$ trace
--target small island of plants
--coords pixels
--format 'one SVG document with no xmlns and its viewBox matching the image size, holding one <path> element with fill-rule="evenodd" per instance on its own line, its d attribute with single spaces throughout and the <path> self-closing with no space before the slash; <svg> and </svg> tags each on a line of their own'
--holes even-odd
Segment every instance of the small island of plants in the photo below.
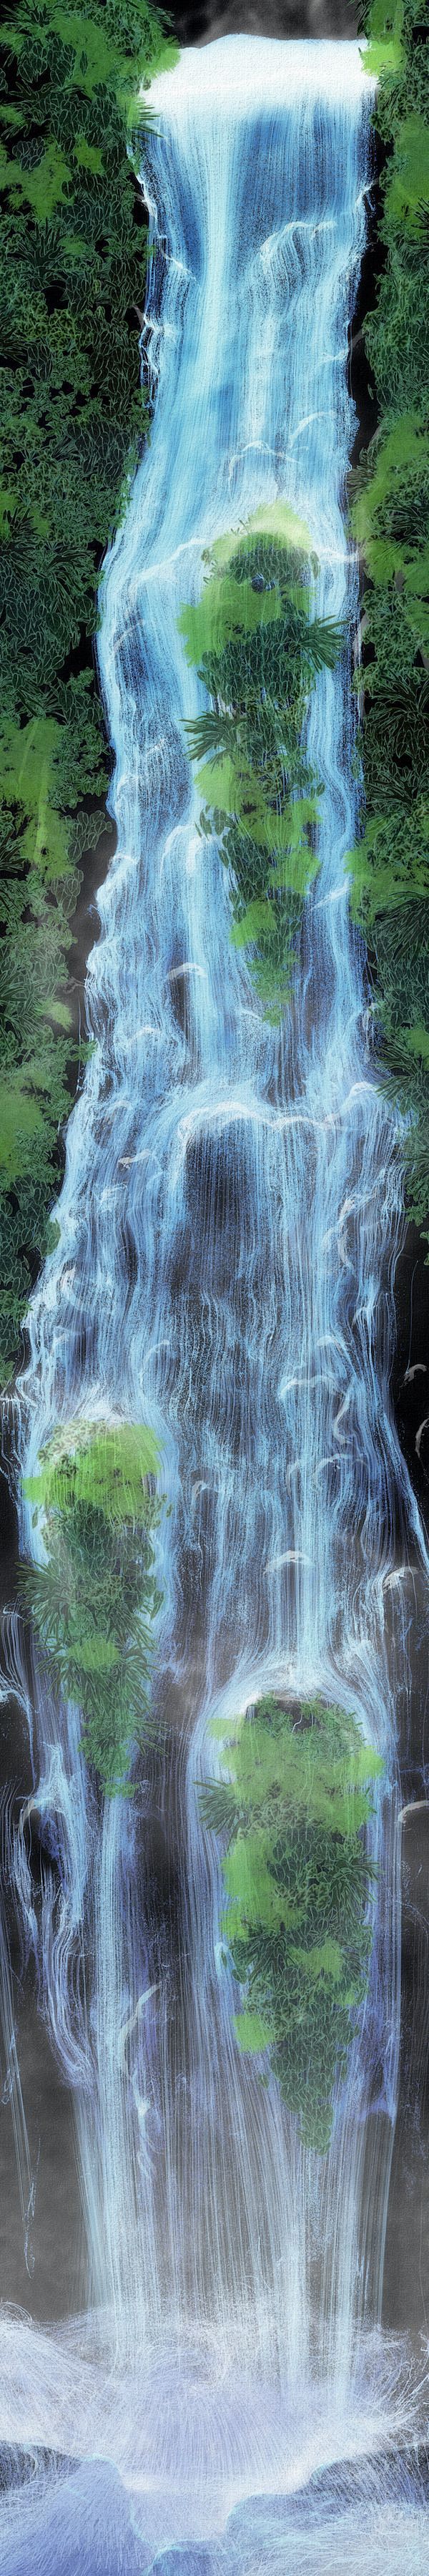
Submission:
<svg viewBox="0 0 429 2576">
<path fill-rule="evenodd" d="M 149 1686 L 154 1647 L 154 1629 L 162 1598 L 154 1572 L 154 1540 L 164 1504 L 157 1488 L 161 1452 L 156 1437 L 142 1424 L 88 1420 L 80 1416 L 61 1427 L 40 1455 L 36 1474 L 24 1478 L 24 1496 L 33 1506 L 33 1519 L 41 1517 L 45 1562 L 23 1568 L 21 1575 L 22 1604 L 58 1692 L 80 1707 L 83 1723 L 81 1748 L 107 1796 L 132 1795 L 129 1773 L 133 1748 L 144 1739 L 148 1722 Z"/>
<path fill-rule="evenodd" d="M 329 2144 L 337 2089 L 344 2076 L 358 2018 L 366 1997 L 371 1952 L 374 1867 L 367 1844 L 372 1809 L 371 1786 L 383 1770 L 382 1760 L 364 1738 L 357 1719 L 318 1696 L 297 1706 L 269 1694 L 230 1726 L 219 1722 L 226 1776 L 200 1792 L 203 1822 L 225 1841 L 222 1869 L 226 1899 L 221 1928 L 242 1997 L 235 2024 L 238 2046 L 259 2056 L 267 2051 L 285 2103 L 297 2117 L 303 2142 L 324 2154 Z"/>
<path fill-rule="evenodd" d="M 285 503 L 261 508 L 243 531 L 218 540 L 210 550 L 200 603 L 183 609 L 179 622 L 189 663 L 196 668 L 212 705 L 186 730 L 193 760 L 200 762 L 196 783 L 206 799 L 201 816 L 201 829 L 218 837 L 221 858 L 230 875 L 232 914 L 231 940 L 244 951 L 265 1017 L 277 1024 L 290 1000 L 297 963 L 304 900 L 319 866 L 316 832 L 323 781 L 317 777 L 305 748 L 304 733 L 311 691 L 318 671 L 335 666 L 344 640 L 341 626 L 312 614 L 317 566 L 307 530 Z"/>
</svg>

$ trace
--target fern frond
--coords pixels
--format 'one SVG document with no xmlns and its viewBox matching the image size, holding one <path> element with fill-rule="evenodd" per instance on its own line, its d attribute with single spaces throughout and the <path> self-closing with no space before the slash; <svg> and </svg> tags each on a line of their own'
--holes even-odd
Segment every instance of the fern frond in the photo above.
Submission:
<svg viewBox="0 0 429 2576">
<path fill-rule="evenodd" d="M 215 1832 L 227 1835 L 229 1840 L 236 1830 L 239 1818 L 236 1797 L 233 1787 L 225 1781 L 199 1786 L 198 1797 L 202 1823 Z"/>
<path fill-rule="evenodd" d="M 191 760 L 199 760 L 216 750 L 227 749 L 237 744 L 237 725 L 234 718 L 208 711 L 196 719 L 183 721 Z"/>
<path fill-rule="evenodd" d="M 316 619 L 309 623 L 305 641 L 306 656 L 310 656 L 313 664 L 314 671 L 318 672 L 325 668 L 334 669 L 343 652 L 347 633 L 346 622 L 326 619 Z"/>
</svg>

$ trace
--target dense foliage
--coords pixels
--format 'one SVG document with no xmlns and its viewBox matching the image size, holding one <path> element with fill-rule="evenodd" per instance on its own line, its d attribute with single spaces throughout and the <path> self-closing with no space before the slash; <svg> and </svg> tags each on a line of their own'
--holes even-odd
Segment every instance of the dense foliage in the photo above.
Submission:
<svg viewBox="0 0 429 2576">
<path fill-rule="evenodd" d="M 143 0 L 67 0 L 18 0 L 0 30 L 0 182 L 4 201 L 0 258 L 1 425 L 0 551 L 0 770 L 1 784 L 0 929 L 2 937 L 0 1027 L 0 1370 L 8 1373 L 33 1278 L 50 1239 L 49 1212 L 59 1175 L 59 1126 L 71 1102 L 67 1082 L 72 1051 L 66 977 L 80 856 L 101 834 L 109 767 L 92 652 L 100 560 L 118 520 L 146 417 L 139 382 L 138 334 L 144 297 L 145 232 L 134 219 L 143 212 L 127 148 L 134 92 L 166 51 L 161 17 Z"/>
<path fill-rule="evenodd" d="M 363 19 L 369 39 L 368 66 L 379 77 L 374 118 L 384 155 L 379 232 L 384 258 L 375 307 L 366 318 L 364 336 L 377 399 L 379 427 L 352 480 L 352 525 L 361 550 L 366 579 L 363 626 L 363 664 L 357 683 L 364 692 L 363 756 L 366 816 L 364 837 L 352 855 L 353 903 L 374 957 L 377 1045 L 394 1094 L 410 1122 L 407 1145 L 409 1207 L 429 1237 L 429 153 L 429 0 L 381 0 L 367 0 Z"/>
<path fill-rule="evenodd" d="M 268 2048 L 286 2105 L 298 2116 L 303 2140 L 323 2153 L 330 2142 L 335 2088 L 344 2072 L 359 2009 L 365 1999 L 371 1943 L 370 1894 L 373 1872 L 364 1837 L 371 1810 L 370 1786 L 383 1764 L 363 1739 L 357 1720 L 318 1698 L 297 1710 L 268 1695 L 230 1731 L 221 1729 L 229 1777 L 204 1789 L 201 1800 L 204 1821 L 227 1839 L 227 1849 L 222 1863 L 227 1899 L 222 1928 L 242 1994 L 242 2009 L 236 2018 L 237 2038 L 242 2049 L 258 2052 Z"/>
<path fill-rule="evenodd" d="M 21 1580 L 23 1604 L 58 1690 L 78 1706 L 83 1718 L 82 1749 L 108 1796 L 133 1794 L 128 1775 L 133 1746 L 143 1738 L 147 1724 L 148 1690 L 154 1642 L 153 1628 L 162 1601 L 154 1573 L 153 1536 L 159 1524 L 163 1502 L 155 1488 L 160 1452 L 155 1437 L 142 1425 L 94 1423 L 79 1419 L 64 1426 L 40 1457 L 37 1475 L 25 1479 L 24 1491 L 42 1517 L 45 1564 L 27 1567 Z"/>
<path fill-rule="evenodd" d="M 318 866 L 314 835 L 323 783 L 317 778 L 302 744 L 305 721 L 314 675 L 323 665 L 332 667 L 342 646 L 341 629 L 311 616 L 316 561 L 310 557 L 308 533 L 283 504 L 260 510 L 242 534 L 218 540 L 208 558 L 208 572 L 199 606 L 183 610 L 179 623 L 190 664 L 195 665 L 212 702 L 212 710 L 187 729 L 192 757 L 210 756 L 196 778 L 208 801 L 201 816 L 203 830 L 218 835 L 221 858 L 231 877 L 234 945 L 248 951 L 251 972 L 267 1018 L 278 1022 L 291 993 L 305 895 Z"/>
</svg>

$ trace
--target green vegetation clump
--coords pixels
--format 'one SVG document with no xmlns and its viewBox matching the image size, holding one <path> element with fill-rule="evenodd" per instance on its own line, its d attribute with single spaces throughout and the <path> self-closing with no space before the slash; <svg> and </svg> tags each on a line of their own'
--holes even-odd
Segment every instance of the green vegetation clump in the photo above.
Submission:
<svg viewBox="0 0 429 2576">
<path fill-rule="evenodd" d="M 52 1240 L 49 1215 L 60 1171 L 59 1128 L 69 1108 L 73 1056 L 67 988 L 67 964 L 82 852 L 95 844 L 106 825 L 104 802 L 110 767 L 93 661 L 97 588 L 101 558 L 118 522 L 147 418 L 139 384 L 138 336 L 144 299 L 145 233 L 134 221 L 141 208 L 128 149 L 136 87 L 175 52 L 165 39 L 161 16 L 143 0 L 70 0 L 17 0 L 0 30 L 0 183 L 3 201 L 0 266 L 1 464 L 0 489 L 0 988 L 0 1370 L 4 1377 L 13 1365 L 20 1325 L 38 1266 Z"/>
<path fill-rule="evenodd" d="M 385 257 L 374 310 L 368 315 L 363 329 L 378 405 L 378 428 L 352 479 L 351 517 L 365 572 L 362 668 L 356 685 L 363 693 L 364 718 L 362 739 L 366 816 L 364 835 L 350 857 L 353 909 L 365 932 L 374 963 L 378 1054 L 392 1095 L 409 1122 L 406 1146 L 409 1209 L 429 1239 L 429 249 L 429 17 L 427 0 L 394 0 L 390 12 L 384 0 L 369 0 L 363 14 L 369 45 L 365 61 L 378 78 L 374 121 L 384 152 L 379 233 Z"/>
<path fill-rule="evenodd" d="M 324 2154 L 330 2142 L 336 2085 L 345 2072 L 358 2012 L 366 1995 L 371 1944 L 370 1899 L 374 1870 L 367 1851 L 366 1830 L 372 1810 L 370 1784 L 381 1772 L 383 1763 L 364 1740 L 357 1721 L 317 1697 L 297 1710 L 268 1695 L 230 1730 L 220 1726 L 229 1777 L 201 1791 L 203 1821 L 227 1840 L 222 1866 L 227 1900 L 222 1927 L 243 2000 L 235 2025 L 238 2043 L 245 2052 L 268 2049 L 284 2100 L 298 2118 L 303 2142 Z"/>
<path fill-rule="evenodd" d="M 154 1623 L 163 1599 L 155 1580 L 153 1538 L 161 1519 L 162 1499 L 155 1489 L 160 1461 L 159 1443 L 146 1426 L 124 1423 L 89 1422 L 80 1417 L 60 1429 L 40 1456 L 37 1474 L 24 1480 L 24 1494 L 41 1514 L 46 1563 L 25 1568 L 21 1579 L 23 1604 L 58 1690 L 78 1704 L 84 1718 L 81 1748 L 107 1796 L 133 1794 L 128 1774 L 133 1747 L 144 1739 L 148 1721 L 149 1685 L 154 1646 Z"/>
<path fill-rule="evenodd" d="M 291 994 L 305 896 L 319 866 L 315 838 L 322 784 L 303 749 L 304 727 L 315 674 L 324 666 L 332 668 L 342 647 L 342 629 L 310 616 L 316 567 L 307 530 L 282 503 L 257 512 L 243 533 L 218 540 L 207 559 L 208 569 L 199 606 L 184 608 L 179 621 L 189 662 L 197 668 L 213 708 L 187 729 L 192 758 L 205 761 L 196 778 L 207 800 L 200 820 L 205 833 L 216 832 L 232 885 L 233 943 L 247 952 L 253 979 L 266 1017 L 278 1024 Z"/>
</svg>

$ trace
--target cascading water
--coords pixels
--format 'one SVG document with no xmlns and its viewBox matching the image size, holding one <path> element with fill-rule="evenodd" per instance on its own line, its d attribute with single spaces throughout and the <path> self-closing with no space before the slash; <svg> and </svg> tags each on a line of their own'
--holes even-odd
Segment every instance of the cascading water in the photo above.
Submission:
<svg viewBox="0 0 429 2576">
<path fill-rule="evenodd" d="M 379 2315 L 398 2046 L 398 1922 L 392 1650 L 387 1661 L 384 1610 L 398 1539 L 415 1512 L 390 1415 L 391 1275 L 401 1218 L 394 1124 L 371 1074 L 364 1020 L 361 948 L 350 927 L 345 854 L 355 834 L 350 653 L 317 680 L 309 718 L 309 752 L 323 784 L 319 874 L 307 901 L 302 972 L 281 1035 L 264 1021 L 247 964 L 230 943 L 231 899 L 215 841 L 202 834 L 183 727 L 203 700 L 177 627 L 181 606 L 201 593 L 203 551 L 280 496 L 306 521 L 319 564 L 317 614 L 356 619 L 357 576 L 344 531 L 344 482 L 354 426 L 346 379 L 347 331 L 364 239 L 371 94 L 356 44 L 284 44 L 236 37 L 187 55 L 151 91 L 157 122 L 145 142 L 143 180 L 153 227 L 146 351 L 155 394 L 152 432 L 103 581 L 99 667 L 115 764 L 116 856 L 99 902 L 101 934 L 88 969 L 88 1023 L 97 1043 L 69 1129 L 58 1241 L 32 1305 L 27 1467 L 60 1422 L 114 1414 L 152 1425 L 162 1444 L 162 1482 L 173 1508 L 158 1534 L 163 1606 L 158 1623 L 152 1707 L 172 1722 L 157 1807 L 178 1856 L 180 1887 L 174 1943 L 161 1936 L 145 1878 L 152 1772 L 133 1803 L 106 1802 L 102 1823 L 81 1751 L 79 1712 L 63 1708 L 63 1733 L 35 1669 L 35 1807 L 54 1832 L 60 1882 L 47 1880 L 38 1932 L 23 1821 L 7 1845 L 10 1873 L 39 1966 L 43 2010 L 75 2103 L 89 2260 L 90 2321 L 79 2367 L 70 2327 L 36 2346 L 26 2325 L 4 2328 L 5 2365 L 15 2364 L 7 2433 L 114 2456 L 138 2497 L 138 2530 L 165 2538 L 219 2524 L 233 2497 L 298 2478 L 375 2435 L 361 2355 Z M 208 1773 L 211 1718 L 241 1711 L 265 1690 L 331 1697 L 356 1715 L 385 1762 L 372 1835 L 379 1871 L 370 1984 L 325 2159 L 303 2147 L 272 2076 L 265 2085 L 234 2039 L 230 1979 L 220 1951 L 220 1864 L 202 1823 L 197 1780 Z M 405 1653 L 400 1605 L 395 1648 Z"/>
</svg>

